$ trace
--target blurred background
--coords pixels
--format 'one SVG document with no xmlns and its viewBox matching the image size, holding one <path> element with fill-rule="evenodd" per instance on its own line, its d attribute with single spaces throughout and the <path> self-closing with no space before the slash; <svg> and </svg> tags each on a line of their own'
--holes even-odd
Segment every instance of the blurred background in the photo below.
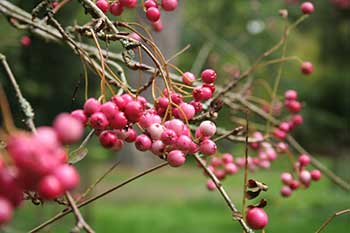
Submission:
<svg viewBox="0 0 350 233">
<path fill-rule="evenodd" d="M 287 62 L 284 67 L 279 95 L 283 95 L 284 91 L 291 88 L 299 91 L 299 97 L 305 107 L 302 112 L 306 122 L 293 133 L 303 146 L 318 157 L 339 175 L 350 181 L 350 157 L 349 153 L 350 140 L 350 0 L 314 0 L 316 12 L 291 33 L 288 42 L 287 54 L 299 56 L 303 60 L 313 61 L 315 72 L 310 76 L 301 75 L 298 62 Z M 300 15 L 299 0 L 280 0 L 260 1 L 256 0 L 186 1 L 179 0 L 179 7 L 175 12 L 163 14 L 164 31 L 154 36 L 168 59 L 187 44 L 192 47 L 178 57 L 176 63 L 184 71 L 190 70 L 196 74 L 206 67 L 214 67 L 219 73 L 219 81 L 222 85 L 238 73 L 245 70 L 262 53 L 277 43 L 283 32 L 284 22 L 277 12 L 283 8 L 288 9 L 290 21 L 296 20 Z M 97 232 L 184 232 L 239 232 L 239 225 L 233 221 L 228 210 L 218 193 L 206 191 L 206 179 L 193 163 L 189 162 L 180 169 L 164 168 L 129 185 L 83 209 L 88 221 Z M 67 47 L 46 42 L 26 31 L 20 31 L 10 27 L 5 18 L 0 16 L 0 52 L 6 55 L 26 98 L 31 102 L 36 114 L 35 121 L 37 125 L 49 125 L 56 114 L 81 107 L 84 101 L 84 82 L 83 69 L 79 58 Z M 250 174 L 251 178 L 264 181 L 271 188 L 263 197 L 268 200 L 267 211 L 271 220 L 265 232 L 314 232 L 324 220 L 335 212 L 350 207 L 349 194 L 334 185 L 325 177 L 308 189 L 296 192 L 287 200 L 278 195 L 281 187 L 279 176 L 281 172 L 287 170 L 288 162 L 281 158 L 270 170 Z M 125 161 L 114 170 L 96 189 L 95 194 L 118 183 L 158 161 L 149 154 L 133 154 L 134 148 L 128 148 L 116 154 L 102 149 L 95 140 L 88 147 L 88 156 L 77 164 L 82 176 L 81 192 L 115 162 L 121 160 Z M 17 211 L 13 223 L 5 232 L 25 232 L 52 216 L 62 208 L 48 204 L 43 207 L 27 203 Z M 56 15 L 63 25 L 71 24 L 75 20 L 81 25 L 89 19 L 76 1 L 72 1 Z M 242 196 L 243 174 L 239 173 L 223 182 L 233 199 L 240 209 Z M 4 86 L 18 127 L 24 127 L 21 114 L 11 85 L 0 67 L 1 82 Z M 347 233 L 350 228 L 350 215 L 336 218 L 323 232 Z M 42 232 L 68 232 L 74 221 L 73 216 L 68 216 Z M 277 74 L 277 65 L 256 72 L 254 77 L 272 84 Z M 220 152 L 231 152 L 239 157 L 242 153 L 242 144 L 223 143 L 219 148 Z M 90 74 L 89 95 L 98 97 L 98 79 Z M 28 11 L 39 1 L 30 0 L 12 1 Z M 127 11 L 122 20 L 143 18 L 141 11 Z M 21 45 L 22 36 L 29 36 L 32 43 L 27 48 Z M 110 50 L 116 52 L 121 51 L 119 46 L 111 43 Z M 264 93 L 263 85 L 256 85 L 257 92 Z M 219 121 L 219 125 L 228 127 L 229 122 Z"/>
</svg>

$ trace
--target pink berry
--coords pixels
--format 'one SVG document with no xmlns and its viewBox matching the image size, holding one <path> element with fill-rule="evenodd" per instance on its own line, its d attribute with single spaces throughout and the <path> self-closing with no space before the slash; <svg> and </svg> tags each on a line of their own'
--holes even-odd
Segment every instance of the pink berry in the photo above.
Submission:
<svg viewBox="0 0 350 233">
<path fill-rule="evenodd" d="M 137 4 L 137 0 L 119 0 L 119 1 L 121 5 L 126 7 L 129 8 L 135 8 Z"/>
<path fill-rule="evenodd" d="M 165 122 L 164 126 L 169 129 L 173 130 L 176 134 L 178 136 L 182 135 L 183 134 L 184 134 L 185 125 L 182 120 L 176 119 L 172 119 L 172 120 Z"/>
<path fill-rule="evenodd" d="M 166 11 L 172 11 L 176 9 L 177 8 L 178 0 L 162 0 L 161 2 L 162 8 Z"/>
<path fill-rule="evenodd" d="M 201 87 L 201 100 L 204 101 L 208 100 L 212 97 L 213 93 L 210 88 L 206 87 Z"/>
<path fill-rule="evenodd" d="M 142 134 L 137 136 L 135 142 L 135 146 L 138 150 L 142 151 L 146 151 L 150 149 L 151 149 L 152 143 L 151 139 L 146 135 L 144 134 Z"/>
<path fill-rule="evenodd" d="M 314 7 L 313 3 L 309 2 L 305 2 L 303 3 L 302 3 L 300 8 L 303 14 L 312 14 L 314 11 Z"/>
<path fill-rule="evenodd" d="M 287 122 L 281 122 L 279 125 L 279 129 L 287 133 L 288 131 L 289 133 L 290 128 L 290 124 Z"/>
<path fill-rule="evenodd" d="M 72 144 L 80 140 L 80 139 L 83 135 L 84 130 L 83 125 L 80 121 L 75 118 L 68 113 L 60 113 L 55 119 L 53 123 L 53 127 L 55 130 L 57 134 L 59 140 L 64 144 Z"/>
<path fill-rule="evenodd" d="M 295 113 L 296 113 L 300 112 L 301 108 L 302 107 L 300 102 L 295 100 L 291 100 L 293 101 L 289 101 L 286 106 L 290 112 Z"/>
<path fill-rule="evenodd" d="M 55 9 L 59 4 L 59 2 L 55 1 L 53 2 L 52 3 L 52 8 Z"/>
<path fill-rule="evenodd" d="M 161 19 L 157 20 L 156 22 L 152 22 L 152 26 L 153 28 L 156 32 L 160 32 L 162 31 L 164 27 Z"/>
<path fill-rule="evenodd" d="M 64 193 L 64 190 L 61 183 L 58 179 L 58 178 L 52 175 L 51 175 L 44 177 L 40 182 L 38 188 L 38 192 L 39 194 L 42 198 L 50 200 L 56 198 L 60 196 Z"/>
<path fill-rule="evenodd" d="M 161 140 L 157 140 L 153 142 L 151 148 L 152 153 L 156 155 L 162 155 L 164 153 L 165 149 L 165 145 Z"/>
<path fill-rule="evenodd" d="M 169 145 L 174 144 L 177 140 L 178 137 L 174 130 L 168 129 L 167 129 L 163 131 L 161 135 L 161 140 L 162 140 L 164 144 Z"/>
<path fill-rule="evenodd" d="M 146 16 L 151 22 L 155 22 L 159 20 L 160 18 L 160 12 L 158 8 L 154 7 L 151 7 L 147 9 L 146 12 Z"/>
<path fill-rule="evenodd" d="M 85 102 L 84 107 L 84 113 L 88 116 L 92 115 L 94 113 L 99 111 L 101 106 L 101 103 L 97 100 L 93 98 L 90 98 Z"/>
<path fill-rule="evenodd" d="M 128 121 L 126 117 L 125 116 L 124 112 L 118 112 L 114 115 L 113 119 L 111 119 L 109 120 L 110 126 L 114 129 L 123 129 L 128 123 Z"/>
<path fill-rule="evenodd" d="M 298 181 L 294 180 L 289 183 L 289 187 L 293 190 L 294 190 L 298 189 L 300 185 Z"/>
<path fill-rule="evenodd" d="M 299 125 L 303 123 L 303 117 L 300 115 L 293 115 L 292 120 L 291 118 L 293 125 Z"/>
<path fill-rule="evenodd" d="M 292 189 L 288 186 L 283 186 L 281 190 L 280 191 L 280 192 L 283 197 L 287 197 L 291 196 L 292 192 Z"/>
<path fill-rule="evenodd" d="M 88 119 L 83 110 L 82 109 L 79 109 L 75 110 L 71 112 L 71 116 L 72 116 L 78 120 L 85 126 L 87 124 L 88 120 Z"/>
<path fill-rule="evenodd" d="M 112 97 L 111 100 L 114 104 L 115 103 L 119 110 L 123 111 L 127 103 L 122 96 L 118 96 L 116 95 Z"/>
<path fill-rule="evenodd" d="M 285 99 L 288 100 L 297 100 L 298 93 L 294 90 L 287 90 L 285 93 Z"/>
<path fill-rule="evenodd" d="M 216 79 L 216 72 L 213 70 L 211 69 L 207 69 L 205 70 L 201 73 L 201 77 L 203 82 L 208 84 L 213 83 Z"/>
<path fill-rule="evenodd" d="M 183 165 L 184 164 L 186 160 L 185 156 L 183 152 L 179 150 L 171 150 L 167 156 L 167 161 L 168 161 L 170 166 L 174 167 L 178 167 Z"/>
<path fill-rule="evenodd" d="M 20 41 L 22 46 L 25 47 L 26 47 L 30 46 L 31 42 L 31 40 L 29 36 L 24 36 L 20 39 L 22 40 Z"/>
<path fill-rule="evenodd" d="M 226 176 L 225 170 L 220 169 L 216 169 L 214 170 L 214 174 L 219 180 L 223 180 Z"/>
<path fill-rule="evenodd" d="M 124 144 L 124 143 L 122 140 L 118 139 L 117 139 L 116 143 L 114 145 L 111 149 L 111 150 L 116 152 L 121 150 L 123 148 Z"/>
<path fill-rule="evenodd" d="M 262 208 L 254 207 L 249 209 L 248 210 L 246 216 L 246 220 L 249 227 L 256 230 L 261 229 L 263 229 L 268 223 L 268 217 L 266 213 Z"/>
<path fill-rule="evenodd" d="M 211 121 L 207 121 L 209 120 L 201 122 L 200 126 L 199 124 L 199 129 L 202 136 L 207 137 L 212 137 L 216 132 L 216 125 Z"/>
<path fill-rule="evenodd" d="M 137 122 L 142 115 L 143 113 L 143 107 L 139 102 L 135 101 L 132 101 L 126 104 L 124 112 L 126 117 L 128 120 L 129 121 L 133 123 Z"/>
<path fill-rule="evenodd" d="M 196 79 L 194 74 L 190 72 L 185 72 L 182 76 L 182 82 L 187 85 L 192 86 L 192 85 L 195 80 Z"/>
<path fill-rule="evenodd" d="M 107 118 L 109 120 L 113 118 L 114 118 L 115 114 L 120 110 L 118 108 L 113 102 L 109 101 L 101 105 L 100 112 L 102 112 Z"/>
<path fill-rule="evenodd" d="M 222 165 L 223 163 L 222 159 L 218 157 L 212 157 L 210 161 L 210 165 L 214 167 L 217 167 Z"/>
<path fill-rule="evenodd" d="M 281 180 L 284 184 L 288 185 L 293 181 L 293 177 L 290 173 L 284 172 L 286 173 L 282 173 L 281 176 Z"/>
<path fill-rule="evenodd" d="M 207 185 L 207 189 L 211 191 L 216 189 L 216 185 L 215 184 L 212 180 L 213 179 L 209 179 L 207 182 L 206 187 Z"/>
<path fill-rule="evenodd" d="M 196 114 L 202 112 L 203 107 L 202 103 L 201 103 L 193 100 L 189 103 L 194 107 L 195 111 Z"/>
<path fill-rule="evenodd" d="M 301 68 L 301 72 L 306 75 L 310 75 L 313 71 L 313 64 L 310 62 L 306 61 L 302 63 Z"/>
<path fill-rule="evenodd" d="M 215 85 L 213 83 L 209 84 L 205 83 L 204 82 L 203 87 L 205 87 L 210 89 L 212 93 L 214 93 L 216 89 Z"/>
<path fill-rule="evenodd" d="M 111 14 L 115 16 L 119 16 L 122 15 L 123 11 L 123 5 L 119 2 L 115 2 L 111 4 L 110 9 Z"/>
<path fill-rule="evenodd" d="M 153 140 L 159 140 L 161 137 L 162 132 L 163 134 L 164 128 L 161 124 L 157 123 L 155 123 L 151 125 L 147 128 L 147 131 Z"/>
<path fill-rule="evenodd" d="M 269 161 L 273 161 L 276 160 L 277 156 L 277 155 L 276 151 L 272 148 L 268 148 L 267 150 L 266 148 L 266 152 L 267 158 Z"/>
<path fill-rule="evenodd" d="M 151 7 L 155 7 L 158 8 L 158 7 L 157 3 L 153 0 L 148 0 L 144 2 L 144 7 L 147 9 Z"/>
<path fill-rule="evenodd" d="M 137 137 L 137 133 L 134 129 L 130 128 L 128 130 L 127 136 L 128 135 L 125 140 L 127 142 L 133 142 L 135 141 Z"/>
<path fill-rule="evenodd" d="M 195 110 L 193 106 L 187 103 L 181 103 L 180 106 L 181 111 L 180 111 L 179 115 L 180 119 L 185 120 L 183 119 L 189 120 L 193 118 L 195 114 Z"/>
<path fill-rule="evenodd" d="M 90 118 L 90 124 L 92 128 L 99 130 L 104 130 L 109 124 L 109 123 L 106 116 L 101 112 L 97 112 L 93 114 L 92 114 Z"/>
<path fill-rule="evenodd" d="M 277 151 L 280 153 L 286 153 L 288 150 L 288 144 L 287 144 L 283 142 L 279 142 L 277 145 Z"/>
<path fill-rule="evenodd" d="M 234 160 L 232 155 L 228 153 L 226 153 L 222 155 L 222 160 L 225 164 L 229 163 L 233 163 Z"/>
<path fill-rule="evenodd" d="M 102 12 L 107 13 L 109 9 L 110 5 L 109 7 L 109 2 L 106 0 L 97 0 L 96 5 Z"/>
<path fill-rule="evenodd" d="M 169 99 L 166 97 L 162 97 L 158 99 L 158 106 L 162 108 L 167 108 L 169 104 Z"/>
<path fill-rule="evenodd" d="M 300 172 L 299 177 L 300 182 L 303 183 L 303 184 L 308 186 L 310 184 L 311 180 L 311 175 L 309 171 L 304 170 Z"/>
<path fill-rule="evenodd" d="M 321 176 L 321 172 L 318 170 L 312 170 L 311 172 L 311 176 L 312 180 L 316 181 L 320 180 Z"/>
<path fill-rule="evenodd" d="M 231 174 L 236 174 L 238 171 L 238 167 L 233 163 L 229 163 L 225 164 L 225 172 L 228 174 L 233 175 Z"/>
<path fill-rule="evenodd" d="M 0 226 L 7 223 L 11 220 L 12 216 L 13 208 L 8 200 L 2 197 L 0 197 Z"/>
<path fill-rule="evenodd" d="M 271 164 L 270 161 L 266 160 L 261 160 L 258 159 L 258 161 L 255 161 L 259 163 L 257 165 L 264 169 L 266 169 L 270 168 Z M 253 168 L 254 169 L 256 168 L 250 167 L 251 170 Z"/>
<path fill-rule="evenodd" d="M 309 165 L 309 164 L 311 160 L 309 156 L 305 154 L 301 154 L 303 155 L 300 155 L 299 160 L 300 166 L 304 167 L 305 166 Z"/>
<path fill-rule="evenodd" d="M 213 143 L 213 141 L 209 139 L 207 139 L 203 140 L 200 144 L 200 148 L 199 149 L 202 154 L 207 155 L 212 155 L 216 153 L 217 151 L 217 147 L 215 143 L 214 141 Z"/>
<path fill-rule="evenodd" d="M 176 142 L 176 144 L 177 148 L 183 151 L 189 151 L 191 149 L 192 143 L 192 139 L 188 136 L 184 135 L 180 135 L 182 136 L 179 136 Z"/>
<path fill-rule="evenodd" d="M 73 166 L 66 164 L 64 164 L 55 169 L 54 173 L 53 174 L 60 182 L 62 186 L 65 190 L 70 190 L 76 187 L 79 183 L 80 179 L 79 175 L 77 171 Z"/>
<path fill-rule="evenodd" d="M 116 144 L 118 139 L 116 134 L 112 131 L 108 130 L 104 130 L 99 136 L 99 141 L 102 146 L 106 148 L 111 148 Z"/>
<path fill-rule="evenodd" d="M 58 136 L 56 132 L 53 128 L 45 126 L 43 126 L 38 128 L 37 127 L 37 132 L 32 138 L 39 146 L 40 144 L 40 147 L 49 149 L 56 150 L 60 143 L 58 139 Z"/>
<path fill-rule="evenodd" d="M 276 138 L 280 140 L 284 140 L 287 135 L 286 132 L 283 131 L 278 128 L 275 128 L 273 132 L 273 134 Z"/>
</svg>

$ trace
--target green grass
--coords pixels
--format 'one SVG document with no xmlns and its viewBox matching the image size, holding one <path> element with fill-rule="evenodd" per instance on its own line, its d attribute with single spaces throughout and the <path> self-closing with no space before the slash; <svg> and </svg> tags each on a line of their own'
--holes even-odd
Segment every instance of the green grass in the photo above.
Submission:
<svg viewBox="0 0 350 233">
<path fill-rule="evenodd" d="M 96 232 L 125 232 L 178 233 L 241 232 L 239 224 L 233 221 L 228 209 L 217 192 L 209 192 L 204 188 L 206 179 L 198 170 L 188 167 L 177 169 L 165 168 L 150 175 L 142 178 L 84 209 L 84 213 Z M 269 191 L 261 196 L 268 201 L 267 211 L 270 222 L 265 232 L 282 232 L 286 233 L 305 232 L 314 232 L 330 215 L 339 210 L 350 207 L 349 195 L 333 185 L 325 178 L 318 182 L 311 185 L 310 189 L 296 191 L 291 198 L 287 199 L 280 197 L 279 192 L 280 187 L 279 174 L 285 163 L 276 164 L 277 170 L 261 171 L 251 174 L 251 177 L 263 181 L 269 185 Z M 60 209 L 56 207 L 43 208 L 39 206 L 34 206 L 29 203 L 16 212 L 15 219 L 8 232 L 25 232 L 56 213 Z M 241 208 L 242 173 L 226 180 L 224 184 L 236 205 Z M 97 188 L 96 193 L 118 183 L 136 172 L 132 170 L 120 167 L 112 174 Z M 345 215 L 337 218 L 323 231 L 331 233 L 345 233 L 350 232 L 350 215 Z M 66 216 L 64 220 L 54 224 L 44 232 L 68 232 L 74 222 L 73 216 Z M 95 175 L 101 174 L 105 166 L 100 166 Z"/>
</svg>

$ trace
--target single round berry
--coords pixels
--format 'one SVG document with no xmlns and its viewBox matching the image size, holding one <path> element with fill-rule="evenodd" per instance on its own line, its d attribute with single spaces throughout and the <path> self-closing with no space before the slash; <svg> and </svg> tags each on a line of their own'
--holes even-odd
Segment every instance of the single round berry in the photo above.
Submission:
<svg viewBox="0 0 350 233">
<path fill-rule="evenodd" d="M 262 208 L 254 207 L 249 209 L 248 210 L 246 216 L 246 220 L 249 227 L 256 230 L 261 229 L 263 229 L 268 223 L 268 217 L 266 213 Z"/>
<path fill-rule="evenodd" d="M 309 164 L 311 160 L 309 156 L 305 154 L 301 154 L 303 155 L 300 155 L 299 160 L 300 166 L 304 167 L 305 166 L 309 165 Z"/>
<path fill-rule="evenodd" d="M 175 131 L 170 129 L 167 129 L 163 131 L 161 135 L 161 140 L 162 140 L 164 144 L 169 145 L 174 144 L 177 140 L 178 137 Z"/>
<path fill-rule="evenodd" d="M 282 173 L 281 176 L 281 180 L 285 185 L 289 185 L 293 180 L 293 176 L 289 173 L 285 172 L 286 173 Z"/>
<path fill-rule="evenodd" d="M 281 190 L 280 191 L 280 192 L 283 197 L 287 197 L 291 196 L 292 192 L 292 189 L 288 186 L 283 186 Z"/>
<path fill-rule="evenodd" d="M 203 140 L 200 144 L 200 148 L 199 149 L 202 154 L 207 155 L 212 155 L 216 153 L 217 151 L 217 147 L 215 143 L 214 141 L 213 143 L 213 141 L 209 139 L 207 139 Z"/>
<path fill-rule="evenodd" d="M 305 61 L 307 62 L 303 62 L 301 66 L 301 72 L 306 75 L 310 75 L 313 71 L 313 64 L 311 62 Z"/>
<path fill-rule="evenodd" d="M 31 38 L 28 36 L 23 36 L 20 41 L 20 42 L 23 47 L 27 47 L 30 46 L 31 42 Z"/>
<path fill-rule="evenodd" d="M 238 171 L 238 167 L 233 163 L 228 163 L 226 164 L 225 165 L 225 172 L 228 174 L 232 175 L 237 173 Z"/>
<path fill-rule="evenodd" d="M 212 137 L 216 132 L 216 125 L 211 121 L 207 121 L 209 120 L 201 122 L 200 126 L 199 124 L 199 129 L 202 136 L 207 137 Z"/>
<path fill-rule="evenodd" d="M 273 130 L 273 134 L 277 139 L 282 140 L 284 140 L 287 135 L 286 132 L 283 131 L 278 128 L 276 128 Z"/>
<path fill-rule="evenodd" d="M 64 144 L 72 144 L 78 141 L 79 141 L 83 134 L 84 130 L 82 122 L 78 120 L 72 116 L 68 113 L 60 113 L 55 119 L 53 123 L 53 127 L 57 134 L 59 140 Z"/>
<path fill-rule="evenodd" d="M 62 186 L 65 190 L 70 190 L 75 188 L 79 183 L 80 179 L 79 175 L 77 171 L 73 166 L 66 164 L 64 164 L 55 169 L 53 174 L 60 182 Z"/>
<path fill-rule="evenodd" d="M 108 120 L 113 119 L 115 115 L 119 110 L 115 103 L 114 103 L 110 101 L 107 102 L 101 105 L 100 112 L 101 112 L 106 116 Z"/>
<path fill-rule="evenodd" d="M 216 186 L 213 180 L 212 182 L 212 179 L 209 179 L 207 182 L 206 187 L 207 185 L 207 189 L 211 191 L 216 189 Z"/>
<path fill-rule="evenodd" d="M 293 90 L 287 90 L 285 93 L 285 99 L 288 100 L 297 100 L 298 95 L 297 91 Z"/>
<path fill-rule="evenodd" d="M 111 4 L 110 9 L 111 14 L 115 16 L 119 16 L 122 15 L 123 11 L 123 5 L 119 2 L 115 2 Z"/>
<path fill-rule="evenodd" d="M 157 123 L 155 123 L 151 125 L 147 128 L 147 131 L 150 136 L 153 140 L 159 140 L 161 137 L 161 135 L 165 129 L 164 128 L 161 124 Z"/>
<path fill-rule="evenodd" d="M 294 126 L 295 124 L 296 126 L 302 124 L 303 122 L 303 117 L 300 115 L 293 115 L 292 119 L 291 120 Z"/>
<path fill-rule="evenodd" d="M 161 32 L 164 28 L 163 24 L 161 19 L 157 20 L 156 22 L 152 22 L 152 26 L 155 31 L 157 32 Z"/>
<path fill-rule="evenodd" d="M 319 170 L 312 170 L 310 174 L 311 174 L 311 176 L 312 180 L 316 181 L 320 180 L 322 174 L 321 173 Z"/>
<path fill-rule="evenodd" d="M 151 22 L 155 22 L 159 20 L 160 18 L 160 12 L 158 8 L 154 7 L 151 7 L 147 9 L 146 12 L 146 16 Z"/>
<path fill-rule="evenodd" d="M 118 139 L 116 134 L 112 131 L 108 130 L 104 130 L 99 136 L 99 141 L 102 146 L 106 148 L 112 148 L 116 144 Z"/>
<path fill-rule="evenodd" d="M 234 161 L 233 156 L 231 154 L 227 153 L 226 153 L 222 155 L 222 160 L 225 164 L 229 163 L 233 163 Z"/>
<path fill-rule="evenodd" d="M 185 103 L 181 103 L 180 106 L 179 118 L 183 120 L 188 120 L 192 119 L 195 115 L 195 109 L 191 104 Z"/>
<path fill-rule="evenodd" d="M 129 8 L 135 8 L 137 5 L 137 0 L 119 0 L 119 1 L 121 5 L 126 7 Z"/>
<path fill-rule="evenodd" d="M 311 180 L 311 175 L 309 171 L 304 170 L 300 172 L 299 177 L 300 182 L 307 186 L 310 184 Z"/>
<path fill-rule="evenodd" d="M 197 101 L 193 100 L 189 103 L 194 107 L 195 111 L 196 115 L 197 114 L 201 112 L 202 112 L 203 108 L 203 107 L 202 103 L 201 103 Z"/>
<path fill-rule="evenodd" d="M 314 11 L 314 7 L 313 3 L 309 2 L 305 2 L 301 4 L 300 8 L 303 14 L 312 14 Z"/>
<path fill-rule="evenodd" d="M 144 134 L 142 134 L 137 136 L 135 142 L 135 146 L 138 150 L 142 151 L 146 151 L 150 149 L 151 149 L 152 143 L 151 139 L 146 135 Z"/>
<path fill-rule="evenodd" d="M 216 79 L 216 72 L 212 69 L 207 69 L 205 70 L 201 73 L 201 77 L 203 82 L 208 84 L 213 83 Z"/>
<path fill-rule="evenodd" d="M 176 9 L 178 4 L 178 0 L 162 0 L 161 2 L 162 8 L 166 11 L 172 11 Z"/>
<path fill-rule="evenodd" d="M 119 110 L 123 111 L 127 103 L 126 99 L 125 101 L 124 98 L 122 96 L 118 96 L 116 95 L 112 97 L 111 100 L 114 104 L 115 103 Z"/>
<path fill-rule="evenodd" d="M 110 6 L 108 1 L 106 0 L 97 0 L 96 5 L 102 12 L 107 13 L 109 9 Z"/>
<path fill-rule="evenodd" d="M 179 136 L 176 142 L 176 147 L 181 150 L 184 151 L 189 151 L 191 149 L 192 143 L 192 139 L 188 136 L 184 135 L 180 135 L 182 136 Z"/>
<path fill-rule="evenodd" d="M 109 120 L 110 126 L 114 129 L 123 129 L 128 123 L 128 121 L 126 117 L 125 116 L 124 112 L 117 112 L 112 119 Z"/>
<path fill-rule="evenodd" d="M 129 121 L 133 123 L 137 122 L 142 115 L 143 113 L 143 108 L 142 104 L 137 101 L 132 101 L 126 104 L 124 112 L 126 117 L 128 120 Z"/>
<path fill-rule="evenodd" d="M 186 160 L 185 156 L 183 152 L 179 150 L 171 150 L 167 156 L 167 161 L 168 161 L 170 166 L 174 167 L 178 167 L 183 165 L 184 164 Z"/>
<path fill-rule="evenodd" d="M 165 149 L 165 145 L 161 140 L 157 140 L 153 142 L 152 145 L 151 150 L 153 154 L 158 155 L 158 156 L 163 154 Z"/>
<path fill-rule="evenodd" d="M 61 183 L 58 179 L 58 178 L 52 175 L 51 175 L 44 177 L 40 182 L 38 188 L 38 192 L 41 198 L 51 200 L 61 196 L 64 192 L 64 190 Z"/>
<path fill-rule="evenodd" d="M 182 82 L 187 85 L 192 86 L 192 85 L 195 80 L 196 79 L 194 74 L 190 72 L 185 72 L 182 76 Z"/>
<path fill-rule="evenodd" d="M 87 124 L 88 120 L 88 119 L 83 110 L 82 109 L 79 109 L 75 110 L 71 112 L 71 116 L 72 116 L 78 120 L 85 126 Z"/>
<path fill-rule="evenodd" d="M 90 118 L 90 124 L 92 128 L 99 130 L 104 130 L 109 124 L 107 118 L 104 113 L 100 112 L 95 112 L 97 113 L 92 114 Z"/>
<path fill-rule="evenodd" d="M 144 2 L 144 7 L 147 9 L 151 7 L 155 7 L 158 8 L 158 7 L 157 3 L 153 0 L 148 0 Z"/>
<path fill-rule="evenodd" d="M 295 113 L 296 113 L 300 112 L 301 108 L 302 107 L 300 102 L 295 100 L 291 100 L 293 101 L 288 101 L 286 105 L 286 106 L 290 112 Z"/>
<path fill-rule="evenodd" d="M 294 190 L 298 189 L 300 185 L 298 181 L 294 180 L 290 182 L 289 187 L 293 190 Z"/>
<path fill-rule="evenodd" d="M 85 102 L 84 107 L 84 113 L 88 116 L 92 115 L 94 113 L 99 111 L 101 106 L 101 103 L 97 100 L 93 98 L 90 98 Z"/>
</svg>

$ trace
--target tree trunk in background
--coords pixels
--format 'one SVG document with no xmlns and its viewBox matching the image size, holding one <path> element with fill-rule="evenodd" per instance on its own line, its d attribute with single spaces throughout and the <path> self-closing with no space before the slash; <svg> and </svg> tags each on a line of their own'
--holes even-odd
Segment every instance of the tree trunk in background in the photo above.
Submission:
<svg viewBox="0 0 350 233">
<path fill-rule="evenodd" d="M 165 12 L 161 15 L 164 26 L 164 30 L 160 33 L 152 33 L 156 43 L 166 58 L 169 58 L 176 53 L 179 49 L 180 39 L 181 11 L 180 7 L 173 12 Z M 127 144 L 124 149 L 120 152 L 123 164 L 130 165 L 138 168 L 139 169 L 143 169 L 152 165 L 159 162 L 158 158 L 149 152 L 141 152 L 137 150 L 133 144 Z M 138 85 L 138 72 L 130 72 L 127 75 L 129 83 L 134 87 Z M 150 65 L 154 66 L 151 60 L 143 52 L 143 62 Z M 151 92 L 149 90 L 143 93 L 144 98 L 145 96 L 150 102 L 152 99 Z M 150 75 L 143 75 L 143 84 L 149 80 Z M 144 15 L 144 12 L 140 12 L 139 15 Z M 147 19 L 143 18 L 146 23 Z M 159 85 L 161 88 L 163 86 Z"/>
</svg>

